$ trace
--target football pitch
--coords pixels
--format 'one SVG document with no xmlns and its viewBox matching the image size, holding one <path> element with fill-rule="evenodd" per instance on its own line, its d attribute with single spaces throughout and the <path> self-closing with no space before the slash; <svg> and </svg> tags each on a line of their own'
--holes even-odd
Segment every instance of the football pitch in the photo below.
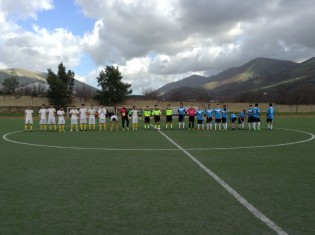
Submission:
<svg viewBox="0 0 315 235">
<path fill-rule="evenodd" d="M 276 119 L 273 131 L 265 129 L 266 125 L 263 119 L 261 131 L 236 130 L 220 131 L 198 131 L 178 130 L 176 122 L 173 130 L 166 130 L 162 124 L 162 131 L 144 130 L 140 120 L 138 131 L 106 131 L 69 132 L 69 126 L 66 133 L 52 132 L 40 132 L 36 119 L 33 132 L 23 132 L 23 118 L 2 118 L 0 132 L 2 137 L 0 141 L 0 234 L 278 234 L 315 234 L 315 122 L 314 117 L 284 117 Z"/>
</svg>

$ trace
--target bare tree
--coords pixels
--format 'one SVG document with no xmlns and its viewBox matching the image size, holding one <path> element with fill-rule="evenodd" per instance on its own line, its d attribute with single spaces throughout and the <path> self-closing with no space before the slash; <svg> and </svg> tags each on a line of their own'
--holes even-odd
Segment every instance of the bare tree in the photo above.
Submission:
<svg viewBox="0 0 315 235">
<path fill-rule="evenodd" d="M 280 104 L 284 104 L 288 103 L 289 93 L 290 88 L 289 87 L 288 85 L 282 85 L 277 87 L 277 94 L 278 94 L 277 98 L 277 102 Z"/>
<path fill-rule="evenodd" d="M 41 82 L 34 84 L 32 88 L 32 96 L 46 96 L 47 94 L 47 87 L 45 83 Z"/>
<path fill-rule="evenodd" d="M 36 83 L 25 86 L 17 89 L 16 91 L 17 95 L 22 96 L 34 96 L 32 97 L 41 96 L 46 96 L 47 94 L 47 85 L 44 84 L 46 83 L 40 82 L 36 82 Z"/>
<path fill-rule="evenodd" d="M 172 101 L 182 101 L 184 97 L 182 92 L 178 90 L 177 90 L 173 92 L 172 92 L 170 96 L 169 95 L 169 100 Z"/>
<path fill-rule="evenodd" d="M 150 87 L 151 88 L 144 88 L 142 89 L 142 93 L 145 99 L 156 100 L 158 98 L 158 94 L 155 90 L 154 92 L 154 89 Z"/>
<path fill-rule="evenodd" d="M 206 102 L 210 100 L 210 96 L 209 92 L 205 89 L 199 89 L 197 90 L 196 91 L 196 99 L 197 101 Z"/>
<path fill-rule="evenodd" d="M 96 94 L 96 89 L 90 88 L 91 87 L 86 87 L 82 86 L 81 88 L 76 89 L 76 96 L 86 98 L 90 98 L 95 96 Z"/>
<path fill-rule="evenodd" d="M 16 90 L 19 85 L 19 79 L 16 73 L 15 72 L 11 72 L 11 76 L 4 79 L 4 81 L 2 83 L 3 88 L 2 88 L 4 93 L 10 95 L 14 95 Z"/>
</svg>

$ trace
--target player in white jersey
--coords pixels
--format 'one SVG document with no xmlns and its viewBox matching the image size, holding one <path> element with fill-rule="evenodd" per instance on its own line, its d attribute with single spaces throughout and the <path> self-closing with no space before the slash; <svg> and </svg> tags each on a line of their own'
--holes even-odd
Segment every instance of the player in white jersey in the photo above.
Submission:
<svg viewBox="0 0 315 235">
<path fill-rule="evenodd" d="M 64 117 L 65 113 L 62 107 L 57 111 L 58 121 L 58 126 L 59 132 L 65 132 L 65 119 Z"/>
<path fill-rule="evenodd" d="M 96 128 L 95 118 L 96 110 L 93 105 L 92 103 L 91 106 L 88 110 L 89 120 L 88 118 L 89 124 L 89 130 L 93 129 L 92 128 L 92 126 L 94 131 Z"/>
<path fill-rule="evenodd" d="M 110 131 L 114 130 L 113 129 L 113 126 L 115 122 L 115 128 L 117 132 L 118 130 L 118 117 L 114 114 L 116 113 L 112 113 L 112 115 L 110 117 Z"/>
<path fill-rule="evenodd" d="M 45 130 L 46 132 L 47 116 L 47 110 L 45 106 L 45 104 L 43 104 L 41 109 L 39 111 L 40 120 L 39 125 L 40 123 L 40 129 L 41 131 Z"/>
<path fill-rule="evenodd" d="M 50 106 L 47 110 L 48 114 L 48 123 L 50 131 L 52 131 L 52 125 L 54 125 L 54 130 L 57 131 L 56 121 L 55 116 L 56 110 L 51 104 Z"/>
<path fill-rule="evenodd" d="M 75 126 L 77 132 L 78 130 L 78 119 L 79 111 L 74 107 L 70 110 L 69 114 L 71 115 L 71 127 L 70 132 L 74 130 L 73 129 Z"/>
<path fill-rule="evenodd" d="M 80 130 L 83 131 L 83 130 L 87 131 L 87 110 L 84 104 L 82 104 L 80 110 L 79 108 L 80 118 Z"/>
<path fill-rule="evenodd" d="M 137 130 L 138 122 L 138 109 L 137 111 L 136 106 L 133 106 L 132 110 L 131 111 L 132 121 L 132 125 L 133 131 L 136 130 Z"/>
<path fill-rule="evenodd" d="M 99 128 L 100 132 L 102 129 L 102 125 L 103 125 L 105 132 L 106 130 L 106 114 L 107 112 L 103 105 L 101 105 L 98 111 L 99 119 Z"/>
<path fill-rule="evenodd" d="M 31 130 L 32 132 L 33 120 L 33 109 L 32 111 L 30 104 L 25 111 L 25 117 L 24 115 L 25 123 L 25 131 L 27 131 L 28 129 L 28 125 L 29 127 L 30 132 Z"/>
</svg>

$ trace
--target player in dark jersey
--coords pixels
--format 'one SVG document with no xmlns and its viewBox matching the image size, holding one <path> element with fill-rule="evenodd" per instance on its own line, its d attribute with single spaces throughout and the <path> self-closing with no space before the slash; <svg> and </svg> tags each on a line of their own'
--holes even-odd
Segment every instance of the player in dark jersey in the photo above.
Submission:
<svg viewBox="0 0 315 235">
<path fill-rule="evenodd" d="M 128 110 L 125 106 L 126 105 L 123 105 L 120 111 L 121 115 L 122 123 L 122 130 L 124 130 L 125 124 L 126 121 L 126 125 L 128 131 L 129 129 L 129 119 L 128 115 L 129 111 Z"/>
</svg>

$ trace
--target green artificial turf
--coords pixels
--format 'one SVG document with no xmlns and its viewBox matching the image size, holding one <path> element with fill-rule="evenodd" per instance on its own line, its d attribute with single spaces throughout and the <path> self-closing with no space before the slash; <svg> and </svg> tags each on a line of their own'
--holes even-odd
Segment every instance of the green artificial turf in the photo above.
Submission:
<svg viewBox="0 0 315 235">
<path fill-rule="evenodd" d="M 3 118 L 0 122 L 1 126 L 0 131 L 1 137 L 6 134 L 8 139 L 26 144 L 11 143 L 1 138 L 0 143 L 1 152 L 0 159 L 0 234 L 276 234 L 270 228 L 255 217 L 224 189 L 180 150 L 162 135 L 154 130 L 144 130 L 141 123 L 138 131 L 105 131 L 69 132 L 69 126 L 66 133 L 52 132 L 39 132 L 37 120 L 33 132 L 23 132 L 23 120 Z M 314 140 L 299 144 L 271 147 L 228 149 L 223 148 L 275 145 L 302 141 L 311 138 L 309 134 L 280 129 L 256 131 L 219 131 L 205 132 L 177 130 L 177 123 L 174 130 L 162 130 L 166 135 L 208 167 L 270 219 L 290 234 L 315 234 L 315 173 Z M 315 133 L 314 118 L 278 118 L 275 123 L 275 127 L 298 130 Z M 44 146 L 25 145 L 35 144 Z M 52 146 L 67 147 L 56 148 Z"/>
</svg>

